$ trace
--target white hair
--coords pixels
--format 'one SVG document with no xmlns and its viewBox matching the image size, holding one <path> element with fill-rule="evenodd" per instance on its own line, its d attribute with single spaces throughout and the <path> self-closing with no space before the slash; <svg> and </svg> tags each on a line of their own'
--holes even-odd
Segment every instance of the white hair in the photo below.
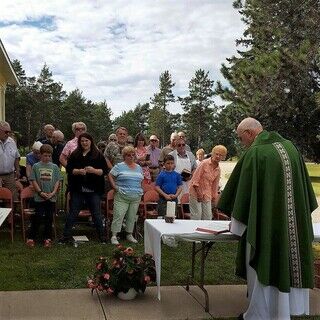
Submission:
<svg viewBox="0 0 320 320">
<path fill-rule="evenodd" d="M 250 117 L 243 119 L 238 126 L 237 130 L 258 130 L 256 129 L 262 130 L 263 128 L 260 122 L 254 118 Z"/>
</svg>

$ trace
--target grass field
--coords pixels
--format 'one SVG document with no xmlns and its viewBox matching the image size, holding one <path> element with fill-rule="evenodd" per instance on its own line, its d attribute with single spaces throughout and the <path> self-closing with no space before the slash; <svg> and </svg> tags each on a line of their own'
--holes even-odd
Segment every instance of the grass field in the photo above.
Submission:
<svg viewBox="0 0 320 320">
<path fill-rule="evenodd" d="M 9 232 L 2 230 L 0 234 L 0 271 L 1 275 L 0 290 L 18 290 L 82 288 L 86 287 L 86 279 L 94 270 L 94 266 L 98 256 L 110 256 L 114 248 L 112 244 L 103 245 L 98 242 L 93 227 L 78 224 L 74 234 L 86 234 L 90 240 L 89 243 L 80 244 L 77 248 L 69 245 L 55 245 L 48 250 L 39 245 L 32 249 L 27 247 L 22 241 L 18 229 L 13 245 L 9 240 Z M 237 247 L 236 243 L 220 243 L 215 245 L 208 256 L 206 272 L 206 284 L 238 284 L 245 283 L 234 275 L 234 261 Z M 177 248 L 173 248 L 163 245 L 162 250 L 162 285 L 180 285 L 185 283 L 191 267 L 191 243 L 181 242 Z M 139 254 L 144 252 L 143 240 L 137 245 L 131 245 Z M 60 219 L 60 228 L 63 219 Z M 126 241 L 124 244 L 130 245 Z"/>
</svg>

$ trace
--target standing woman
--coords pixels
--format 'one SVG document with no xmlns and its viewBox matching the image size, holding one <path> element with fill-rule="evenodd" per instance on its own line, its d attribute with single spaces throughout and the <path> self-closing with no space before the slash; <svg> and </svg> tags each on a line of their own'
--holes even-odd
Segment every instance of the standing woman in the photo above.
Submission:
<svg viewBox="0 0 320 320">
<path fill-rule="evenodd" d="M 150 159 L 150 155 L 147 150 L 146 145 L 146 141 L 145 137 L 142 133 L 138 133 L 135 138 L 134 144 L 136 157 L 136 162 L 142 167 L 144 178 L 147 182 L 147 183 L 151 183 L 151 176 L 149 168 L 149 166 L 151 163 Z"/>
<path fill-rule="evenodd" d="M 115 191 L 113 214 L 113 219 L 111 227 L 112 234 L 111 243 L 116 245 L 119 244 L 117 237 L 117 235 L 121 230 L 122 224 L 125 217 L 126 219 L 126 229 L 127 235 L 126 239 L 131 242 L 136 243 L 138 242 L 132 235 L 141 197 L 143 193 L 142 186 L 143 174 L 142 169 L 139 165 L 135 163 L 135 149 L 131 146 L 125 146 L 122 151 L 122 154 L 124 161 L 115 165 L 110 172 L 109 175 L 110 184 Z"/>
<path fill-rule="evenodd" d="M 105 159 L 102 154 L 97 148 L 94 143 L 93 138 L 89 133 L 83 133 L 79 135 L 77 148 L 72 152 L 68 161 L 66 169 L 68 176 L 68 183 L 70 194 L 70 211 L 67 217 L 63 233 L 63 237 L 59 242 L 64 243 L 71 240 L 72 230 L 84 202 L 87 204 L 92 216 L 94 224 L 97 230 L 100 241 L 104 243 L 106 242 L 100 209 L 100 204 L 101 198 L 104 193 L 104 175 L 107 174 L 107 165 Z"/>
<path fill-rule="evenodd" d="M 221 160 L 225 160 L 227 153 L 226 147 L 222 145 L 218 145 L 213 147 L 210 158 L 202 161 L 200 166 L 194 172 L 190 182 L 189 192 L 190 196 L 189 206 L 190 206 L 191 219 L 196 220 L 212 220 L 212 203 L 215 207 L 219 199 L 218 191 L 221 172 L 219 164 Z"/>
</svg>

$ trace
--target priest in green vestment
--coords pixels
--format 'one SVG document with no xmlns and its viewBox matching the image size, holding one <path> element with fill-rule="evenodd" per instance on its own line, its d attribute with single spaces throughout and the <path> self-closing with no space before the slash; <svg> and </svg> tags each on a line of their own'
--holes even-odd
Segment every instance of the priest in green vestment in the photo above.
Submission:
<svg viewBox="0 0 320 320">
<path fill-rule="evenodd" d="M 277 133 L 265 131 L 257 120 L 253 118 L 246 118 L 238 125 L 237 134 L 240 140 L 247 148 L 234 169 L 222 194 L 218 204 L 218 209 L 231 216 L 231 232 L 241 236 L 236 263 L 236 273 L 247 280 L 250 303 L 247 311 L 243 314 L 243 319 L 290 319 L 290 314 L 309 314 L 309 288 L 313 288 L 313 260 L 312 249 L 313 233 L 311 215 L 312 211 L 317 208 L 317 203 L 304 162 L 301 155 L 294 144 Z"/>
</svg>

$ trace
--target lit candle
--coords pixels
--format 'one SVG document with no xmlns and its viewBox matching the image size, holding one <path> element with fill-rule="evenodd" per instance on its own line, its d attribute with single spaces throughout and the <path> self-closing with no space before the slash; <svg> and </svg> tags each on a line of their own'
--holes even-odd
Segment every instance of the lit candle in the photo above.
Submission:
<svg viewBox="0 0 320 320">
<path fill-rule="evenodd" d="M 169 217 L 175 217 L 176 202 L 172 201 L 167 201 L 166 216 Z"/>
</svg>

